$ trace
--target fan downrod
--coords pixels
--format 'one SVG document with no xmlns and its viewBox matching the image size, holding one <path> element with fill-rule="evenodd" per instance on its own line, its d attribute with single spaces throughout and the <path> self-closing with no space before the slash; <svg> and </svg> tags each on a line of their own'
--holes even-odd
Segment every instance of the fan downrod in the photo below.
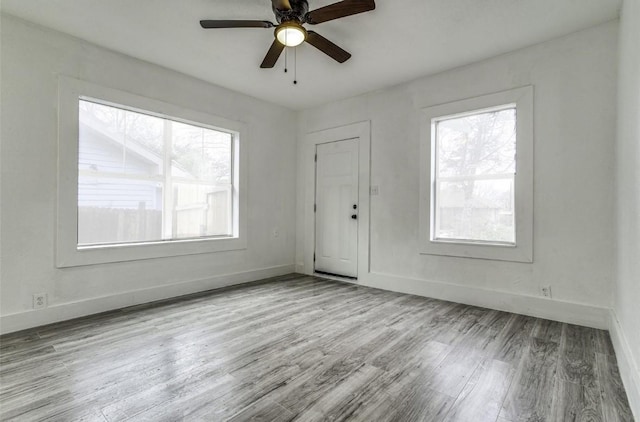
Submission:
<svg viewBox="0 0 640 422">
<path fill-rule="evenodd" d="M 280 9 L 276 8 L 275 1 L 272 7 L 272 9 L 276 18 L 276 21 L 280 24 L 284 22 L 291 21 L 296 21 L 299 23 L 303 23 L 307 14 L 309 10 L 308 1 L 306 0 L 289 0 L 290 9 Z"/>
</svg>

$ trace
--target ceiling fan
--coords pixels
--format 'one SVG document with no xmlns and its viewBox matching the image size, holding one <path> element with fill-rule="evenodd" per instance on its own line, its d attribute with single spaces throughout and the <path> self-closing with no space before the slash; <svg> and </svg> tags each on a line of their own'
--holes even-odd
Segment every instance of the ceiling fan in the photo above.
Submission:
<svg viewBox="0 0 640 422">
<path fill-rule="evenodd" d="M 332 20 L 356 14 L 374 10 L 375 6 L 374 0 L 344 0 L 309 12 L 308 0 L 272 0 L 272 9 L 275 15 L 278 25 L 269 21 L 255 20 L 201 20 L 200 24 L 204 29 L 217 28 L 275 28 L 275 38 L 260 67 L 265 68 L 273 68 L 285 47 L 295 47 L 305 41 L 342 64 L 352 55 L 316 32 L 304 29 L 303 24 L 309 24 L 313 25 Z"/>
</svg>

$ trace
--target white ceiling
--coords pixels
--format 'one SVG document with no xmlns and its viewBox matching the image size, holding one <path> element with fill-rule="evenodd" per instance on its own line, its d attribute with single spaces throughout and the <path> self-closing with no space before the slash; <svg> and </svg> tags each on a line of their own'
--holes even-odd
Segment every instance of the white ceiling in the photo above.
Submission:
<svg viewBox="0 0 640 422">
<path fill-rule="evenodd" d="M 371 91 L 538 43 L 616 18 L 622 0 L 376 0 L 377 10 L 313 26 L 314 30 L 353 54 L 352 59 L 340 65 L 308 44 L 297 48 L 297 69 L 298 85 L 293 85 L 293 73 L 284 74 L 284 53 L 274 69 L 259 69 L 260 64 L 273 39 L 272 29 L 200 29 L 199 19 L 254 19 L 275 21 L 269 0 L 2 0 L 2 11 L 126 54 L 167 67 L 218 85 L 294 109 L 302 109 Z M 331 4 L 336 0 L 308 0 L 312 9 Z"/>
</svg>

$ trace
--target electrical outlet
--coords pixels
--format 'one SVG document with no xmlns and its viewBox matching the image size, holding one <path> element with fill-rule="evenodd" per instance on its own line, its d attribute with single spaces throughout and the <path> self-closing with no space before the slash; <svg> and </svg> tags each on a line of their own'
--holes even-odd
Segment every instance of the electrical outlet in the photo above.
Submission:
<svg viewBox="0 0 640 422">
<path fill-rule="evenodd" d="M 543 297 L 550 298 L 552 297 L 551 288 L 551 286 L 542 286 L 540 289 L 541 294 Z"/>
<path fill-rule="evenodd" d="M 370 187 L 370 194 L 371 196 L 375 196 L 379 195 L 379 186 L 375 185 Z"/>
<path fill-rule="evenodd" d="M 38 294 L 34 294 L 33 297 L 33 309 L 42 309 L 46 307 L 47 305 L 47 294 L 45 293 L 40 293 Z"/>
</svg>

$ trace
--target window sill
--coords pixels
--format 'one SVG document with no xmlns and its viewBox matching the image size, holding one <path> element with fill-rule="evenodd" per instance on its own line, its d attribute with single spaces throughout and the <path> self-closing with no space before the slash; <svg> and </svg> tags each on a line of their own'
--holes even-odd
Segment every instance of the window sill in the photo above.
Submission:
<svg viewBox="0 0 640 422">
<path fill-rule="evenodd" d="M 429 242 L 439 244 L 461 245 L 482 246 L 500 247 L 507 248 L 515 248 L 517 244 L 513 243 L 503 242 L 479 241 L 468 240 L 450 239 L 433 239 Z"/>
<path fill-rule="evenodd" d="M 59 249 L 56 263 L 58 268 L 82 266 L 109 263 L 161 258 L 221 252 L 246 249 L 246 240 L 241 237 L 229 237 L 223 238 L 190 239 L 185 240 L 109 245 L 99 245 L 84 247 L 74 247 L 69 250 Z"/>
<path fill-rule="evenodd" d="M 211 237 L 191 238 L 168 240 L 162 240 L 142 242 L 119 243 L 107 244 L 96 244 L 77 246 L 78 251 L 103 249 L 136 247 L 139 246 L 150 246 L 161 245 L 176 244 L 190 242 L 199 242 L 216 241 L 232 239 L 237 239 L 237 237 L 231 236 L 209 236 Z"/>
<path fill-rule="evenodd" d="M 533 258 L 531 249 L 516 245 L 468 242 L 431 241 L 426 244 L 423 244 L 419 253 L 422 255 L 434 255 L 456 257 L 518 262 L 527 263 L 533 263 Z"/>
</svg>

